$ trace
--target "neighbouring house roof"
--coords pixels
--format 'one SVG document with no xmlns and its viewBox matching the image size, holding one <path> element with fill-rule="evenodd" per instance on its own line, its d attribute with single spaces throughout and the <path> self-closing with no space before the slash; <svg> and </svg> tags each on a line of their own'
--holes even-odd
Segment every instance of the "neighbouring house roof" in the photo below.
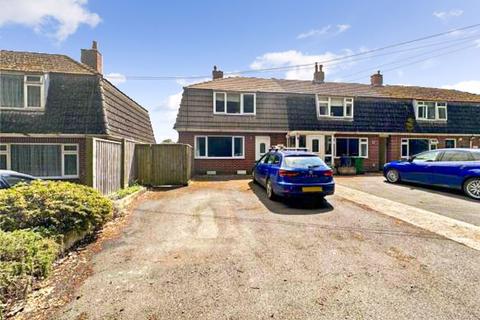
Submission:
<svg viewBox="0 0 480 320">
<path fill-rule="evenodd" d="M 48 91 L 46 103 L 44 110 L 22 110 L 4 109 L 0 110 L 0 133 L 41 134 L 79 134 L 106 135 L 114 137 L 132 139 L 140 142 L 155 143 L 149 112 L 91 68 L 66 56 L 53 54 L 45 54 L 5 51 L 1 51 L 0 71 L 39 72 L 48 74 Z"/>
<path fill-rule="evenodd" d="M 175 125 L 177 131 L 211 131 L 216 132 L 235 131 L 284 132 L 298 130 L 345 132 L 399 132 L 466 134 L 480 134 L 480 95 L 451 90 L 430 88 L 394 86 L 373 87 L 365 84 L 335 83 L 330 82 L 319 84 L 307 81 L 251 78 L 236 77 L 213 80 L 185 87 Z M 213 114 L 213 91 L 256 92 L 256 114 L 237 116 Z M 354 120 L 317 118 L 315 97 L 316 93 L 328 96 L 341 96 L 354 97 Z M 448 101 L 448 121 L 415 121 L 414 99 L 444 101 Z"/>
<path fill-rule="evenodd" d="M 303 94 L 318 94 L 336 96 L 367 97 L 407 99 L 465 102 L 480 102 L 480 95 L 455 90 L 412 86 L 391 85 L 379 86 L 373 86 L 366 84 L 333 82 L 315 83 L 312 81 L 301 80 L 269 79 L 249 77 L 232 77 L 228 78 L 218 79 L 188 86 L 188 88 L 246 92 L 294 93 Z"/>
</svg>

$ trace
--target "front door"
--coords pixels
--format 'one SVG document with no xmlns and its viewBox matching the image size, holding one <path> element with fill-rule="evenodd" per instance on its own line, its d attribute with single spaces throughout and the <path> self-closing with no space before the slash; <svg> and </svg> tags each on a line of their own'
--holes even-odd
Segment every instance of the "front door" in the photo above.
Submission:
<svg viewBox="0 0 480 320">
<path fill-rule="evenodd" d="M 307 136 L 307 143 L 306 145 L 309 151 L 317 154 L 323 159 L 324 159 L 325 153 L 325 136 L 320 136 L 322 135 L 316 136 L 309 136 L 311 135 Z"/>
<path fill-rule="evenodd" d="M 264 154 L 268 152 L 270 147 L 271 147 L 270 141 L 270 137 L 268 136 L 256 136 L 255 139 L 255 159 L 256 161 L 260 159 Z"/>
</svg>

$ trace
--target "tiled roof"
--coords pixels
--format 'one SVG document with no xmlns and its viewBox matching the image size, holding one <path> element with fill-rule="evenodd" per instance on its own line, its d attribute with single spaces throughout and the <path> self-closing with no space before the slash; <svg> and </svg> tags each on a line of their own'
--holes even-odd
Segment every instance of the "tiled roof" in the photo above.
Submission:
<svg viewBox="0 0 480 320">
<path fill-rule="evenodd" d="M 0 70 L 10 71 L 46 72 L 80 74 L 89 74 L 91 75 L 96 73 L 93 69 L 65 55 L 27 52 L 23 52 L 2 50 L 0 52 Z"/>
<path fill-rule="evenodd" d="M 411 99 L 462 102 L 480 102 L 480 95 L 455 90 L 412 86 L 390 85 L 375 87 L 367 84 L 351 83 L 329 82 L 318 84 L 311 81 L 300 80 L 270 79 L 247 77 L 231 77 L 194 84 L 187 88 L 198 89 L 225 90 L 225 91 L 287 93 L 310 94 L 322 94 L 334 96 L 371 97 L 384 98 Z"/>
</svg>

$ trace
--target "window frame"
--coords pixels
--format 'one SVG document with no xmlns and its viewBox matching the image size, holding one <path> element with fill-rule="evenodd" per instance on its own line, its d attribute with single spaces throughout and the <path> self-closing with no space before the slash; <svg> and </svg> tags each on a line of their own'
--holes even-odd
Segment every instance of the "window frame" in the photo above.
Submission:
<svg viewBox="0 0 480 320">
<path fill-rule="evenodd" d="M 336 155 L 337 151 L 336 149 L 337 143 L 337 139 L 357 139 L 358 141 L 358 156 L 348 156 L 351 157 L 357 157 L 367 159 L 369 158 L 369 138 L 367 137 L 333 137 L 332 140 L 332 149 L 333 157 L 338 160 L 341 156 Z M 361 155 L 362 144 L 366 146 L 366 155 Z"/>
<path fill-rule="evenodd" d="M 445 149 L 449 149 L 456 148 L 457 146 L 457 139 L 453 138 L 447 138 L 449 139 L 445 139 L 444 142 Z M 447 147 L 447 141 L 453 141 L 454 146 L 452 147 Z"/>
<path fill-rule="evenodd" d="M 416 120 L 425 121 L 448 121 L 448 106 L 447 102 L 430 101 L 424 100 L 416 100 L 415 103 L 415 114 Z M 435 114 L 434 118 L 429 118 L 428 107 L 427 103 L 434 103 L 435 105 Z M 439 115 L 439 110 L 444 108 L 445 112 L 445 118 L 440 118 Z M 424 111 L 420 117 L 420 108 L 424 109 Z"/>
<path fill-rule="evenodd" d="M 13 110 L 17 111 L 26 110 L 32 111 L 33 110 L 42 110 L 45 108 L 46 100 L 45 98 L 46 92 L 45 92 L 47 77 L 45 74 L 33 73 L 28 73 L 10 72 L 0 71 L 0 75 L 7 74 L 21 76 L 23 76 L 23 108 L 11 107 L 8 106 L 3 108 L 0 104 L 0 109 L 5 110 Z M 38 107 L 32 106 L 28 106 L 28 87 L 40 87 L 40 106 Z M 27 81 L 28 77 L 40 77 L 39 81 Z"/>
<path fill-rule="evenodd" d="M 324 118 L 337 119 L 349 119 L 347 120 L 353 119 L 354 111 L 354 97 L 343 97 L 327 96 L 316 94 L 316 103 L 317 117 L 320 119 Z M 332 99 L 343 99 L 343 116 L 335 116 L 331 115 Z M 327 103 L 327 114 L 320 114 L 320 103 Z M 351 107 L 350 114 L 351 115 L 347 115 L 348 107 Z"/>
<path fill-rule="evenodd" d="M 409 152 L 410 154 L 409 145 L 409 141 L 412 140 L 428 140 L 429 142 L 429 149 L 424 151 L 424 152 L 437 150 L 438 148 L 438 139 L 434 138 L 401 138 L 400 149 L 400 159 L 407 159 L 410 157 Z M 408 155 L 404 156 L 402 151 L 404 146 L 406 146 L 407 154 Z M 432 146 L 436 146 L 433 149 Z"/>
<path fill-rule="evenodd" d="M 6 156 L 6 170 L 9 170 L 10 166 L 10 155 L 9 157 L 10 152 L 10 148 L 9 144 L 1 143 L 0 142 L 0 146 L 5 146 L 5 150 L 1 150 L 0 148 L 0 156 Z"/>
<path fill-rule="evenodd" d="M 218 115 L 241 116 L 252 116 L 256 115 L 256 93 L 250 92 L 236 93 L 238 92 L 230 92 L 230 94 L 239 94 L 240 96 L 240 113 L 228 113 L 227 110 L 228 92 L 222 91 L 214 91 L 213 94 L 213 114 Z M 253 112 L 249 112 L 245 113 L 244 110 L 244 96 L 247 95 L 253 95 Z M 224 107 L 223 112 L 218 112 L 216 109 L 216 95 L 218 94 L 223 94 L 224 96 Z"/>
<path fill-rule="evenodd" d="M 194 155 L 195 155 L 194 159 L 245 159 L 245 136 L 241 136 L 219 135 L 197 135 L 195 136 L 194 137 Z M 231 155 L 233 156 L 227 157 L 209 157 L 208 154 L 208 138 L 211 137 L 216 137 L 231 138 L 232 140 L 232 144 Z M 205 138 L 205 156 L 201 156 L 197 155 L 198 145 L 197 139 L 199 138 Z M 235 152 L 235 138 L 239 138 L 242 139 L 242 156 L 234 156 Z"/>
<path fill-rule="evenodd" d="M 7 170 L 11 170 L 11 154 L 10 150 L 11 150 L 10 146 L 13 145 L 61 145 L 61 176 L 36 176 L 36 178 L 47 179 L 78 179 L 80 176 L 80 164 L 79 147 L 79 143 L 1 143 L 0 145 L 7 145 L 7 152 L 3 151 L 0 151 L 1 154 L 7 154 Z M 77 171 L 76 175 L 65 175 L 65 155 L 76 155 L 76 167 Z M 76 150 L 64 150 L 64 146 L 76 146 Z"/>
</svg>

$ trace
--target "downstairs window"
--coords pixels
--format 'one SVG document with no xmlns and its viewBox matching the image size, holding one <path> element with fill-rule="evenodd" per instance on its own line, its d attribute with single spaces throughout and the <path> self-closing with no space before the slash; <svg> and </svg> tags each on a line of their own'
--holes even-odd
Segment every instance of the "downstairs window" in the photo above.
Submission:
<svg viewBox="0 0 480 320">
<path fill-rule="evenodd" d="M 197 136 L 195 139 L 195 158 L 244 158 L 244 137 L 238 136 Z"/>
<path fill-rule="evenodd" d="M 348 156 L 351 157 L 359 157 L 368 158 L 368 138 L 335 138 L 335 153 L 336 157 Z"/>
</svg>

